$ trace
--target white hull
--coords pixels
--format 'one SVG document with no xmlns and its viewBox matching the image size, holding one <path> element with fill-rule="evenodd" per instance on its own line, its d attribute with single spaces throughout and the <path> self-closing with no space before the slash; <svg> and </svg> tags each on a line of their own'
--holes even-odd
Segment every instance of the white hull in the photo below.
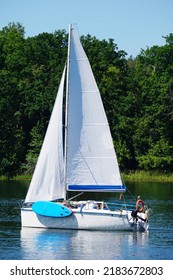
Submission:
<svg viewBox="0 0 173 280">
<path fill-rule="evenodd" d="M 21 213 L 22 227 L 42 228 L 63 229 L 86 230 L 116 231 L 119 230 L 148 230 L 148 223 L 139 220 L 134 222 L 133 218 L 131 216 L 131 211 L 127 211 L 123 210 L 124 211 L 98 210 L 88 210 L 82 211 L 74 209 L 72 215 L 65 217 L 60 218 L 48 217 L 36 214 L 32 210 L 32 208 L 22 208 Z M 145 218 L 145 214 L 140 213 L 140 216 Z"/>
</svg>

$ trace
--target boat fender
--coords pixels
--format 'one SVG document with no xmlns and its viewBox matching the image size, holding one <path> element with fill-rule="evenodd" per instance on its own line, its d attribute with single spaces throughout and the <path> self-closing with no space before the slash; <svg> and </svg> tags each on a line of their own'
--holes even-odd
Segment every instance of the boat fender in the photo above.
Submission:
<svg viewBox="0 0 173 280">
<path fill-rule="evenodd" d="M 149 219 L 149 210 L 146 210 L 145 213 L 145 218 L 147 222 Z"/>
<path fill-rule="evenodd" d="M 136 203 L 136 209 L 139 213 L 143 212 L 144 208 L 144 202 L 140 199 L 138 199 Z"/>
</svg>

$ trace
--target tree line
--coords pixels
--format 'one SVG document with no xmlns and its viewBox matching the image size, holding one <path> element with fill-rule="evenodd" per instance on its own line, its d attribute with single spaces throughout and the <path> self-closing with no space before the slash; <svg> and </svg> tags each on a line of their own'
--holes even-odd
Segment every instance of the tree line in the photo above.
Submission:
<svg viewBox="0 0 173 280">
<path fill-rule="evenodd" d="M 111 129 L 113 139 L 121 170 L 155 170 L 163 172 L 173 172 L 173 33 L 164 37 L 165 41 L 165 46 L 154 46 L 141 51 L 136 57 L 126 58 L 126 52 L 119 49 L 113 39 L 105 40 L 99 40 L 91 35 L 81 36 L 81 40 L 90 62 L 101 93 L 103 102 Z M 22 173 L 32 173 L 34 168 L 49 120 L 66 58 L 68 35 L 65 30 L 59 30 L 52 33 L 42 33 L 36 36 L 25 38 L 25 29 L 20 23 L 11 23 L 0 30 L 0 112 L 1 116 L 0 123 L 0 175 L 11 177 Z"/>
</svg>

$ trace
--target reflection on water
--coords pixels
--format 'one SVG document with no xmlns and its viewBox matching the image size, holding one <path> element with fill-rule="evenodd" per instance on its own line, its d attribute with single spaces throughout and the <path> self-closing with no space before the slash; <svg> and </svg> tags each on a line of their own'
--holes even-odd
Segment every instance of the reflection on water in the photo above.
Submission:
<svg viewBox="0 0 173 280">
<path fill-rule="evenodd" d="M 63 230 L 37 229 L 27 229 L 25 228 L 21 230 L 21 247 L 23 252 L 24 259 L 74 259 L 72 260 L 79 259 L 95 259 L 99 260 L 104 259 L 135 259 L 133 258 L 141 259 L 145 258 L 145 251 L 141 250 L 141 248 L 145 248 L 146 244 L 148 241 L 148 232 L 143 233 L 123 232 L 111 232 L 89 231 Z"/>
</svg>

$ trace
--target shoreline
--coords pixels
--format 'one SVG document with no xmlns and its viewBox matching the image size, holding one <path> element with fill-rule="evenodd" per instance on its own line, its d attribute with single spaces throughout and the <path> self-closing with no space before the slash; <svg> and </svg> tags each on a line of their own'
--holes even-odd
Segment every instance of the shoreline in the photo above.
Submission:
<svg viewBox="0 0 173 280">
<path fill-rule="evenodd" d="M 128 173 L 123 172 L 122 175 L 124 181 L 131 182 L 165 182 L 172 182 L 173 184 L 173 173 L 167 173 L 169 174 L 159 172 L 145 171 L 132 171 Z"/>
<path fill-rule="evenodd" d="M 170 174 L 156 172 L 148 171 L 131 171 L 129 172 L 122 172 L 122 177 L 125 182 L 172 182 L 173 184 L 173 173 L 168 173 Z M 0 176 L 0 180 L 2 181 L 3 180 L 11 181 L 16 180 L 31 180 L 32 176 L 32 175 L 25 174 L 21 174 L 21 175 L 14 176 L 13 178 L 9 178 L 6 176 Z"/>
</svg>

